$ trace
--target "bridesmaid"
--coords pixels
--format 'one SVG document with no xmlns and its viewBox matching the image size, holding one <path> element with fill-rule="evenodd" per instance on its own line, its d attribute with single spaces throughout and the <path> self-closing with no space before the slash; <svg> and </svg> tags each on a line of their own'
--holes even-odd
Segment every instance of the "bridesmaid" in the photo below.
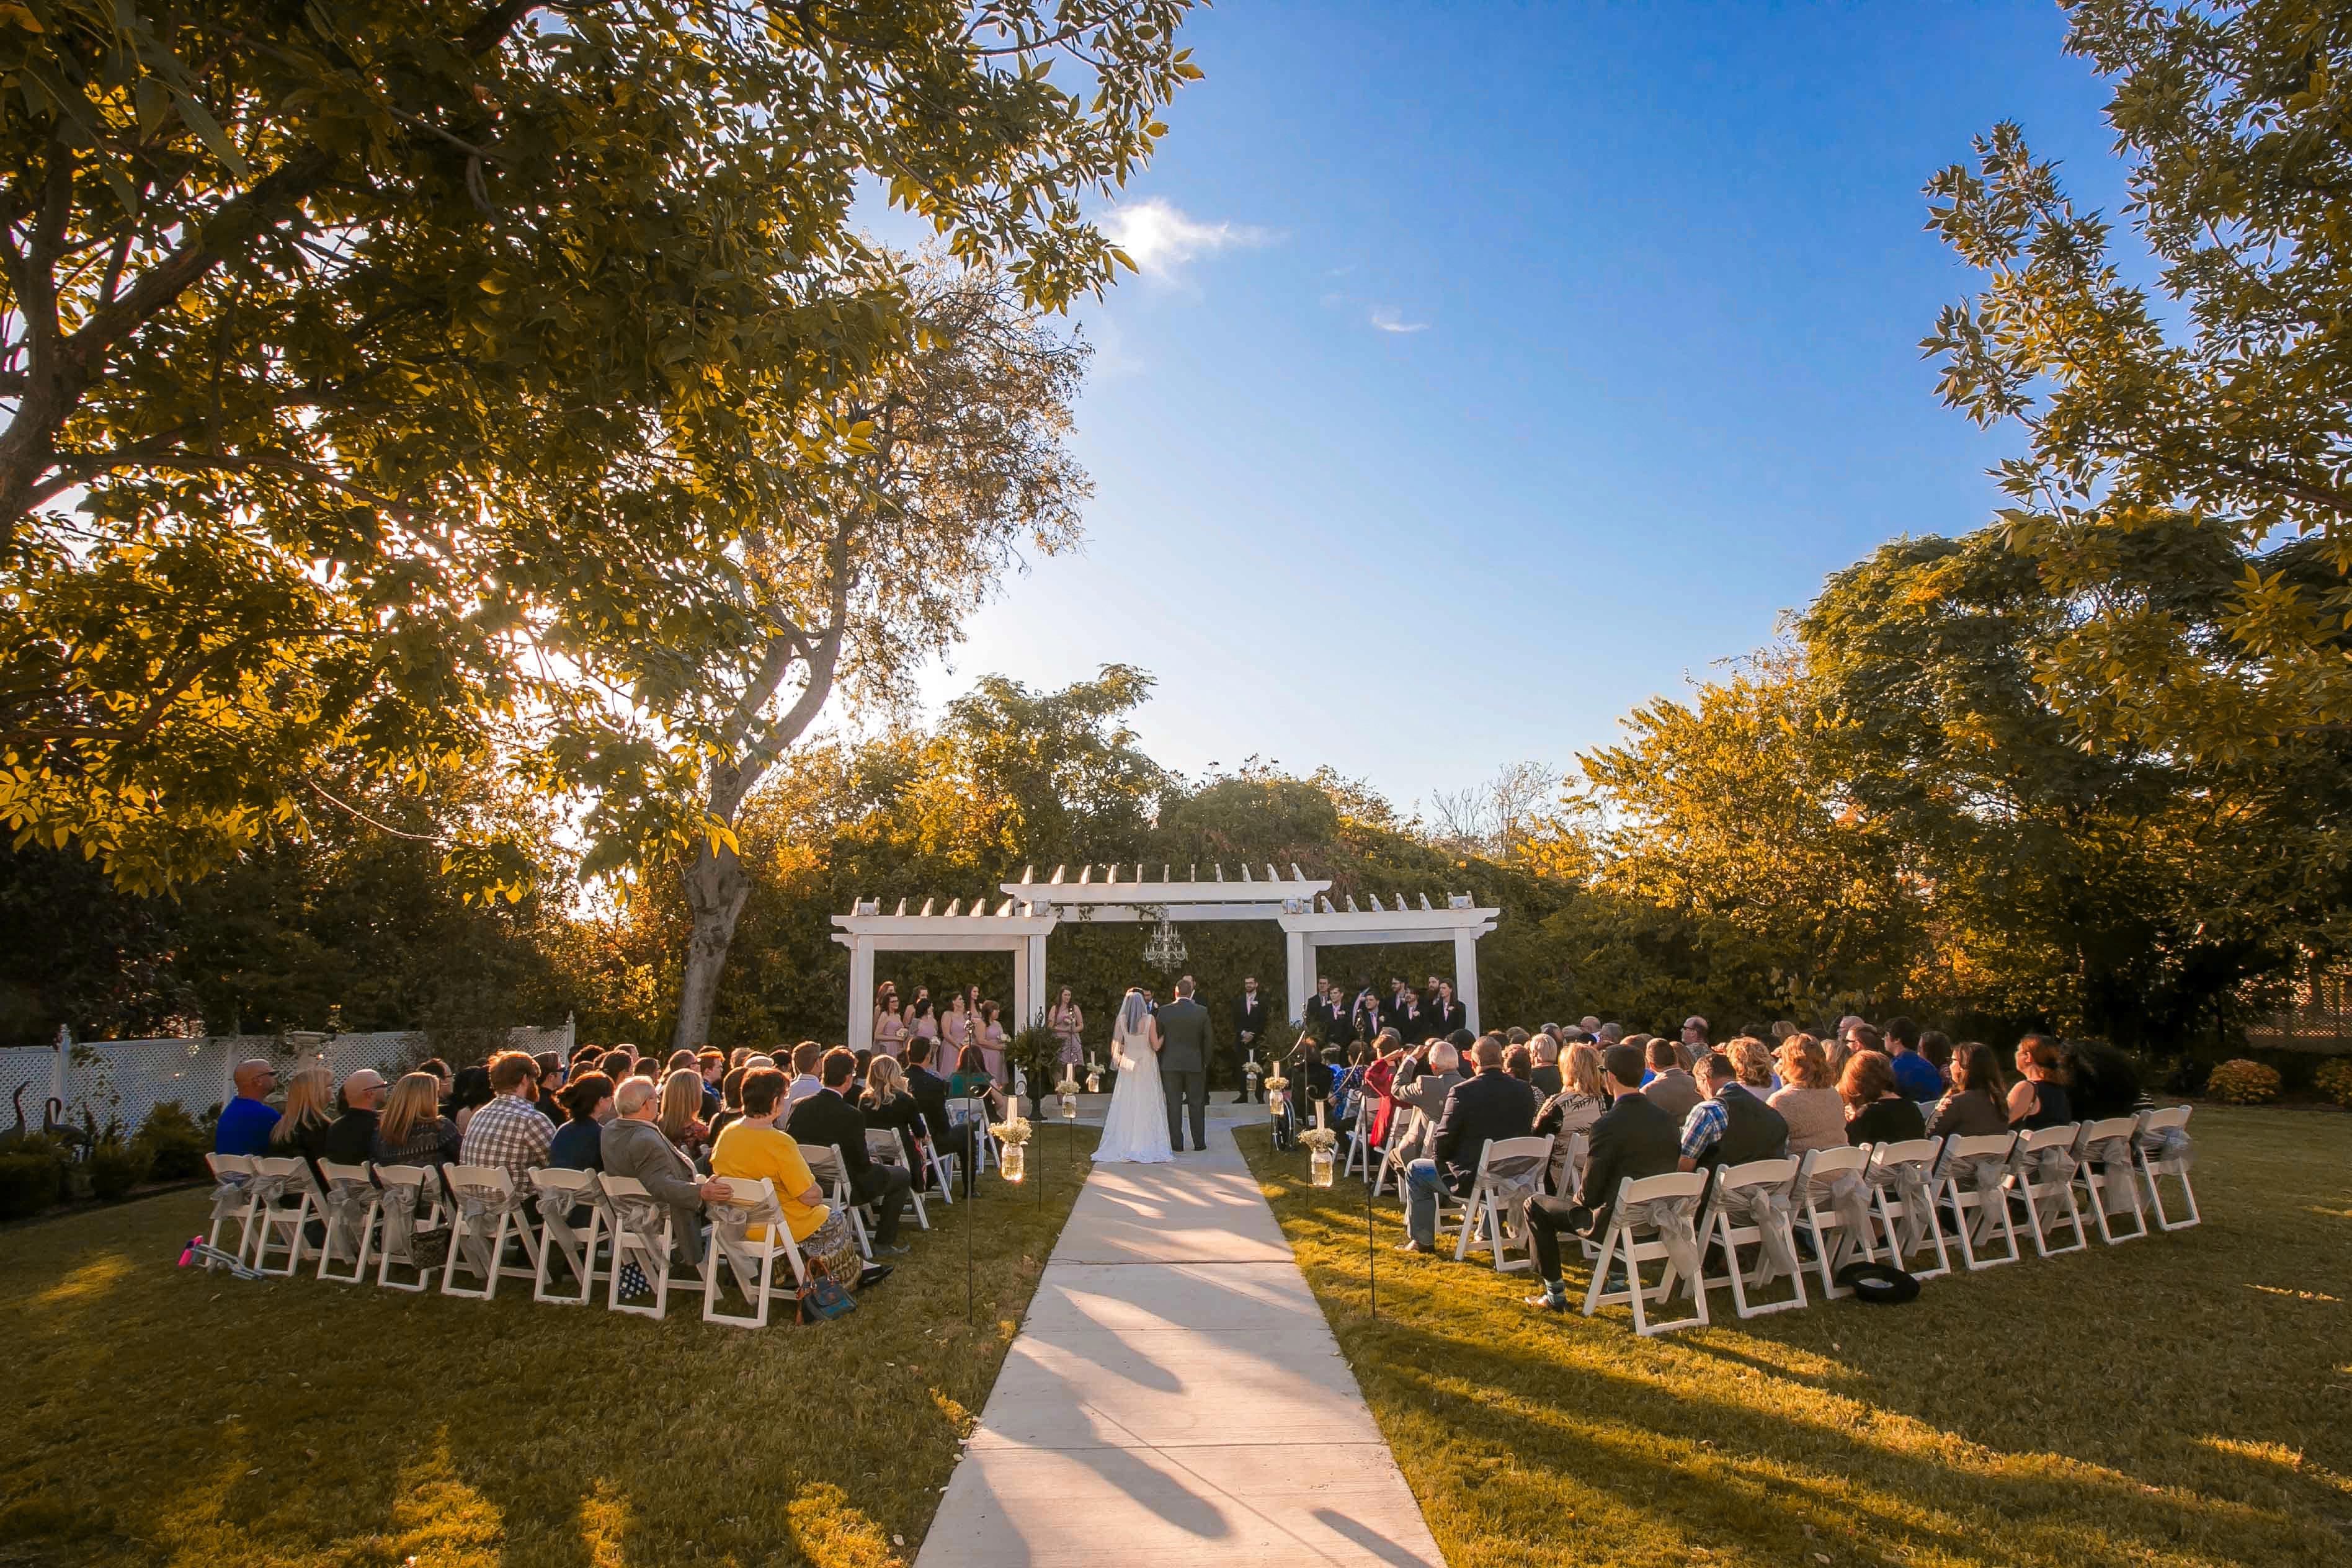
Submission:
<svg viewBox="0 0 2352 1568">
<path fill-rule="evenodd" d="M 979 1018 L 985 1022 L 979 1031 L 978 1044 L 986 1068 L 992 1079 L 1000 1083 L 1007 1081 L 1004 1070 L 1005 1045 L 1005 1031 L 1000 1020 L 1000 1005 L 992 1001 L 979 1004 Z"/>
<path fill-rule="evenodd" d="M 950 997 L 947 1010 L 940 1022 L 947 1059 L 961 1061 L 964 1048 L 974 1044 L 973 1028 L 975 1021 L 966 1010 L 963 996 L 959 994 Z"/>
<path fill-rule="evenodd" d="M 903 1056 L 907 1027 L 898 999 L 894 993 L 885 992 L 874 1024 L 872 1037 L 876 1051 L 896 1059 Z"/>
<path fill-rule="evenodd" d="M 933 1016 L 932 1004 L 926 992 L 919 991 L 911 1010 L 911 1017 L 906 1026 L 910 1037 L 927 1039 L 932 1045 L 931 1058 L 935 1063 L 942 1059 L 940 1050 L 940 1032 L 937 1020 Z"/>
<path fill-rule="evenodd" d="M 1046 1023 L 1061 1042 L 1056 1058 L 1063 1066 L 1076 1067 L 1083 1062 L 1082 1031 L 1084 1021 L 1083 1013 L 1075 1001 L 1072 990 L 1066 986 L 1060 991 L 1058 999 L 1049 1011 Z"/>
</svg>

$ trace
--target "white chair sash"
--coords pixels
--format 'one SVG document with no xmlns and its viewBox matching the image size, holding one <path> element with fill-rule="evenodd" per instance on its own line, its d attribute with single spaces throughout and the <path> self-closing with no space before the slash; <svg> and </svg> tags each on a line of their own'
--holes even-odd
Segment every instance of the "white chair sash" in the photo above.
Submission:
<svg viewBox="0 0 2352 1568">
<path fill-rule="evenodd" d="M 1816 1183 L 1816 1204 L 1823 1198 L 1841 1222 L 1831 1263 L 1832 1271 L 1843 1264 L 1850 1254 L 1862 1248 L 1871 1233 L 1871 1187 L 1857 1171 L 1843 1171 L 1824 1186 Z"/>
<path fill-rule="evenodd" d="M 1696 1230 L 1696 1213 L 1699 1199 L 1695 1195 L 1653 1199 L 1626 1205 L 1620 1217 L 1629 1232 L 1645 1226 L 1656 1232 L 1678 1276 L 1695 1282 L 1701 1278 L 1701 1250 Z"/>
<path fill-rule="evenodd" d="M 1917 1161 L 1904 1161 L 1888 1167 L 1874 1167 L 1870 1173 L 1871 1185 L 1881 1191 L 1891 1189 L 1904 1211 L 1896 1237 L 1903 1258 L 1918 1249 L 1926 1238 L 1934 1202 L 1925 1167 Z"/>
<path fill-rule="evenodd" d="M 385 1256 L 399 1261 L 413 1263 L 420 1187 L 404 1183 L 394 1183 L 383 1188 L 382 1194 L 382 1246 Z"/>
<path fill-rule="evenodd" d="M 1489 1162 L 1483 1179 L 1490 1199 L 1505 1221 L 1507 1245 L 1523 1246 L 1527 1244 L 1525 1212 L 1528 1201 L 1541 1194 L 1549 1162 L 1549 1152 L 1540 1155 L 1519 1155 Z"/>
<path fill-rule="evenodd" d="M 1761 1184 L 1727 1190 L 1722 1196 L 1722 1207 L 1734 1222 L 1752 1225 L 1759 1231 L 1760 1252 L 1755 1284 L 1767 1285 L 1784 1276 L 1794 1276 L 1801 1267 L 1793 1244 L 1791 1211 L 1785 1190 L 1778 1185 Z M 1738 1261 L 1735 1257 L 1727 1260 L 1729 1267 L 1736 1268 Z"/>
<path fill-rule="evenodd" d="M 298 1193 L 308 1179 L 307 1172 L 299 1166 L 294 1171 L 279 1173 L 257 1173 L 247 1180 L 244 1192 L 265 1208 L 278 1206 Z"/>
<path fill-rule="evenodd" d="M 452 1185 L 457 1210 L 456 1237 L 464 1256 L 487 1279 L 494 1274 L 497 1261 L 491 1246 L 501 1218 L 518 1214 L 527 1196 L 520 1189 L 501 1190 L 491 1186 L 467 1184 Z M 518 1226 L 526 1222 L 518 1217 Z"/>
<path fill-rule="evenodd" d="M 2095 1168 L 2101 1178 L 2098 1184 L 2101 1204 L 2106 1216 L 2111 1221 L 2133 1211 L 2131 1185 L 2134 1179 L 2129 1138 L 2118 1135 L 2094 1141 L 2085 1147 L 2085 1163 Z"/>
<path fill-rule="evenodd" d="M 2172 1126 L 2146 1131 L 2137 1135 L 2137 1144 L 2151 1165 L 2172 1165 L 2185 1171 L 2194 1163 L 2194 1143 L 2184 1128 Z"/>
<path fill-rule="evenodd" d="M 216 1244 L 227 1221 L 242 1209 L 253 1195 L 249 1177 L 242 1173 L 220 1178 L 212 1195 L 212 1220 L 209 1235 Z"/>
<path fill-rule="evenodd" d="M 329 1258 L 357 1256 L 357 1247 L 364 1233 L 367 1206 L 378 1195 L 372 1181 L 343 1178 L 327 1184 L 322 1202 L 328 1223 L 324 1251 Z"/>
<path fill-rule="evenodd" d="M 1975 1192 L 1979 1200 L 1969 1237 L 1972 1247 L 1981 1247 L 1991 1241 L 1999 1221 L 2006 1216 L 2007 1194 L 2004 1184 L 2009 1173 L 2009 1161 L 1995 1156 L 1960 1161 L 1962 1168 L 1958 1173 L 1960 1183 Z"/>
<path fill-rule="evenodd" d="M 2070 1183 L 2080 1166 L 2070 1147 L 2053 1146 L 2034 1151 L 2027 1175 L 2035 1184 L 2062 1187 Z"/>
</svg>

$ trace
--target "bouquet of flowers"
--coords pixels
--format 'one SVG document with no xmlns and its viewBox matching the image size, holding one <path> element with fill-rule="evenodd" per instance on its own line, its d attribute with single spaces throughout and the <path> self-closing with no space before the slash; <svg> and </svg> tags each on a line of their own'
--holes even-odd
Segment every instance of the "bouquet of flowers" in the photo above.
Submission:
<svg viewBox="0 0 2352 1568">
<path fill-rule="evenodd" d="M 989 1131 L 1000 1143 L 1014 1146 L 1025 1144 L 1033 1136 L 1032 1122 L 1017 1114 L 1009 1114 L 1003 1122 L 990 1125 Z"/>
<path fill-rule="evenodd" d="M 1339 1138 L 1337 1131 L 1324 1126 L 1307 1128 L 1297 1135 L 1297 1143 L 1312 1151 L 1327 1151 L 1336 1148 Z"/>
</svg>

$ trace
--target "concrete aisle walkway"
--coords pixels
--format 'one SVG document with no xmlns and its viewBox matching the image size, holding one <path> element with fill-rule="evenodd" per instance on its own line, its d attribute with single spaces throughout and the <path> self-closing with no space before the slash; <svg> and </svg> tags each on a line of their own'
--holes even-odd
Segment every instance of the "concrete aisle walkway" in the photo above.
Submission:
<svg viewBox="0 0 2352 1568">
<path fill-rule="evenodd" d="M 1200 1568 L 1203 1562 L 1387 1564 L 1443 1568 L 1443 1559 L 1271 1213 L 1235 1146 L 1227 1121 L 1264 1111 L 1213 1106 L 1209 1150 L 1161 1166 L 1097 1166 L 1077 1200 L 922 1549 L 916 1568 L 1123 1564 Z"/>
</svg>

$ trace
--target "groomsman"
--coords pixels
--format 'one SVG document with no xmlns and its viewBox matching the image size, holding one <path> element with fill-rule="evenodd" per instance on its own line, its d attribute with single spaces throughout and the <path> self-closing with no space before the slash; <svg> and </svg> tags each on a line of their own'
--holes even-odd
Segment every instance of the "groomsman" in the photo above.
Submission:
<svg viewBox="0 0 2352 1568">
<path fill-rule="evenodd" d="M 1318 1037 L 1329 1026 L 1336 1001 L 1328 978 L 1318 978 L 1316 995 L 1306 1004 L 1301 1024 L 1302 1031 Z"/>
<path fill-rule="evenodd" d="M 1396 1029 L 1402 1043 L 1409 1047 L 1422 1044 L 1429 1036 L 1429 1012 L 1423 1005 L 1420 996 L 1410 987 L 1400 983 L 1396 1015 L 1391 1026 Z"/>
<path fill-rule="evenodd" d="M 1251 1094 L 1244 1064 L 1252 1057 L 1255 1041 L 1265 1031 L 1267 1016 L 1265 1005 L 1258 991 L 1258 982 L 1254 978 L 1245 978 L 1242 995 L 1234 1007 L 1233 1021 L 1234 1079 L 1237 1090 L 1234 1104 L 1250 1103 Z M 1255 1097 L 1261 1103 L 1265 1096 L 1261 1087 Z M 1265 1064 L 1260 1062 L 1261 1075 L 1265 1069 Z"/>
<path fill-rule="evenodd" d="M 1466 1028 L 1466 1009 L 1454 996 L 1451 983 L 1438 979 L 1435 983 L 1436 1000 L 1430 1023 L 1431 1033 L 1440 1037 L 1450 1035 L 1454 1030 Z"/>
</svg>

